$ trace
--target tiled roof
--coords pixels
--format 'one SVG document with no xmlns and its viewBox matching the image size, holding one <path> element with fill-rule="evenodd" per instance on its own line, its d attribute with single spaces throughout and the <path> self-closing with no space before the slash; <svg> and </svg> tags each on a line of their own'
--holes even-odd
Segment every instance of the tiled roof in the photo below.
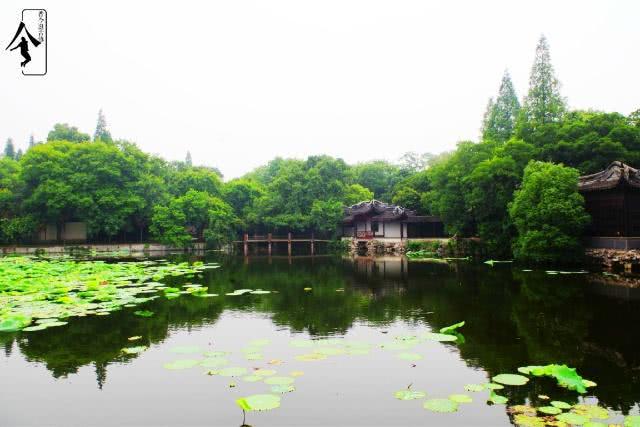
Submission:
<svg viewBox="0 0 640 427">
<path fill-rule="evenodd" d="M 582 176 L 579 179 L 578 187 L 581 192 L 593 191 L 611 189 L 623 184 L 640 189 L 640 174 L 638 170 L 630 166 L 618 161 L 614 161 L 604 170 L 594 174 Z"/>
</svg>

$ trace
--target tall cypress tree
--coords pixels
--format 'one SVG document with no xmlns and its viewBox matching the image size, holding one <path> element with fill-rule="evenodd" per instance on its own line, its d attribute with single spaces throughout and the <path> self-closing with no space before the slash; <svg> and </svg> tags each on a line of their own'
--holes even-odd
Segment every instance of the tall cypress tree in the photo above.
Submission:
<svg viewBox="0 0 640 427">
<path fill-rule="evenodd" d="M 507 140 L 513 135 L 520 108 L 520 104 L 517 97 L 509 72 L 505 70 L 496 100 L 490 99 L 484 117 L 482 131 L 482 138 L 502 142 Z"/>
<path fill-rule="evenodd" d="M 187 151 L 186 157 L 185 160 L 185 164 L 188 166 L 192 166 L 192 157 L 190 151 Z"/>
<path fill-rule="evenodd" d="M 4 155 L 9 158 L 14 159 L 16 155 L 15 148 L 12 138 L 8 138 L 5 145 L 4 151 Z"/>
<path fill-rule="evenodd" d="M 35 146 L 35 139 L 33 134 L 31 134 L 29 138 L 28 147 L 29 149 Z"/>
<path fill-rule="evenodd" d="M 560 84 L 555 74 L 551 61 L 549 47 L 546 37 L 542 35 L 537 46 L 535 58 L 530 75 L 529 90 L 524 102 L 523 112 L 524 112 L 522 119 L 528 122 L 534 127 L 541 124 L 549 123 L 559 121 L 566 110 L 566 104 L 564 99 L 560 94 Z"/>
<path fill-rule="evenodd" d="M 105 116 L 101 108 L 99 111 L 96 128 L 94 135 L 94 141 L 112 142 L 112 138 L 107 128 L 107 124 Z"/>
</svg>

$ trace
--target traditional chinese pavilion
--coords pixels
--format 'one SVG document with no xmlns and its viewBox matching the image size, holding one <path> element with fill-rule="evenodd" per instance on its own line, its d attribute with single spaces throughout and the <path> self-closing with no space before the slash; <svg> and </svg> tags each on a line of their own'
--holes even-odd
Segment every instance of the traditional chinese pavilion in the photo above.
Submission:
<svg viewBox="0 0 640 427">
<path fill-rule="evenodd" d="M 385 203 L 375 200 L 361 202 L 352 206 L 345 208 L 345 215 L 342 222 L 343 237 L 352 237 L 358 239 L 397 239 L 439 237 L 445 237 L 443 222 L 436 216 L 418 216 L 415 211 L 404 208 L 400 206 Z"/>
<path fill-rule="evenodd" d="M 579 182 L 579 190 L 585 199 L 585 207 L 592 220 L 587 232 L 587 235 L 592 237 L 591 242 L 592 246 L 607 247 L 626 249 L 640 247 L 640 173 L 637 169 L 616 160 L 604 170 L 597 173 L 580 177 Z"/>
</svg>

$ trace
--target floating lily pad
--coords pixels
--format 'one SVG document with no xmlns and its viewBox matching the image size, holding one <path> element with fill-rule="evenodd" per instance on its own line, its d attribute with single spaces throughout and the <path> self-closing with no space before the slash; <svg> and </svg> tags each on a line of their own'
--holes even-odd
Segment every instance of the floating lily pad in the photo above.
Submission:
<svg viewBox="0 0 640 427">
<path fill-rule="evenodd" d="M 423 335 L 424 338 L 429 340 L 443 342 L 450 342 L 457 341 L 457 337 L 454 335 L 438 333 L 427 333 Z"/>
<path fill-rule="evenodd" d="M 204 352 L 203 355 L 210 358 L 217 357 L 223 357 L 230 353 L 223 351 L 206 351 L 208 352 Z"/>
<path fill-rule="evenodd" d="M 421 399 L 426 397 L 426 393 L 423 391 L 416 391 L 408 389 L 404 389 L 406 390 L 401 390 L 397 391 L 394 393 L 394 397 L 400 400 L 410 400 Z"/>
<path fill-rule="evenodd" d="M 594 418 L 597 419 L 609 419 L 609 414 L 608 410 L 597 405 L 578 404 L 573 406 L 572 411 L 580 415 L 582 415 L 590 419 Z"/>
<path fill-rule="evenodd" d="M 293 371 L 288 374 L 292 377 L 298 377 L 304 375 L 304 372 L 300 371 Z"/>
<path fill-rule="evenodd" d="M 267 384 L 272 385 L 287 385 L 292 384 L 295 380 L 295 379 L 291 377 L 275 376 L 271 376 L 273 377 L 268 377 L 263 381 Z"/>
<path fill-rule="evenodd" d="M 530 380 L 526 377 L 521 375 L 513 374 L 500 374 L 493 377 L 492 380 L 497 383 L 514 386 L 518 386 L 526 384 Z"/>
<path fill-rule="evenodd" d="M 607 427 L 607 425 L 603 423 L 599 422 L 589 421 L 582 426 L 587 427 Z"/>
<path fill-rule="evenodd" d="M 147 310 L 137 310 L 139 311 L 134 311 L 134 313 L 133 314 L 140 317 L 152 317 L 154 314 L 154 312 Z"/>
<path fill-rule="evenodd" d="M 262 380 L 263 378 L 263 377 L 256 375 L 250 375 L 242 377 L 242 380 L 248 382 L 257 382 Z"/>
<path fill-rule="evenodd" d="M 218 375 L 226 377 L 237 377 L 245 375 L 247 373 L 247 369 L 243 367 L 228 367 L 230 368 L 225 368 L 218 371 Z"/>
<path fill-rule="evenodd" d="M 271 391 L 275 393 L 285 394 L 286 393 L 293 392 L 295 389 L 295 387 L 291 385 L 274 385 L 271 387 Z"/>
<path fill-rule="evenodd" d="M 327 356 L 323 354 L 315 353 L 311 353 L 309 354 L 305 354 L 296 356 L 295 359 L 301 361 L 314 361 L 323 360 L 327 358 Z"/>
<path fill-rule="evenodd" d="M 261 290 L 260 290 L 256 290 L 249 293 L 256 295 L 269 294 L 271 293 L 271 291 Z"/>
<path fill-rule="evenodd" d="M 191 359 L 183 359 L 179 360 L 176 360 L 172 362 L 164 364 L 164 368 L 171 370 L 179 370 L 191 368 L 199 364 L 200 362 L 199 360 Z"/>
<path fill-rule="evenodd" d="M 149 347 L 145 346 L 135 346 L 133 347 L 127 347 L 122 349 L 122 352 L 126 354 L 138 354 L 144 351 Z"/>
<path fill-rule="evenodd" d="M 255 395 L 248 396 L 236 400 L 236 404 L 242 409 L 246 411 L 262 411 L 274 409 L 279 407 L 281 402 L 280 397 L 275 395 L 269 394 L 257 394 Z"/>
<path fill-rule="evenodd" d="M 550 404 L 552 406 L 561 409 L 565 410 L 571 408 L 571 405 L 563 401 L 551 401 Z"/>
<path fill-rule="evenodd" d="M 260 347 L 268 345 L 270 342 L 270 340 L 268 339 L 255 339 L 257 340 L 252 340 L 250 343 L 250 345 L 256 347 Z"/>
<path fill-rule="evenodd" d="M 271 376 L 276 374 L 276 371 L 271 369 L 256 369 L 253 374 L 259 376 L 264 377 Z"/>
<path fill-rule="evenodd" d="M 485 386 L 480 384 L 466 384 L 464 387 L 465 390 L 471 392 L 479 392 L 485 390 Z"/>
<path fill-rule="evenodd" d="M 420 360 L 423 358 L 420 354 L 414 353 L 401 353 L 397 355 L 398 358 L 409 361 L 415 361 Z"/>
<path fill-rule="evenodd" d="M 207 358 L 201 361 L 200 365 L 207 368 L 215 368 L 224 366 L 228 364 L 229 362 L 227 359 L 219 357 L 214 357 L 212 358 Z"/>
<path fill-rule="evenodd" d="M 568 413 L 563 413 L 556 416 L 557 420 L 573 425 L 582 425 L 589 421 L 589 419 L 581 415 L 570 412 L 566 412 Z"/>
<path fill-rule="evenodd" d="M 554 406 L 543 406 L 538 408 L 538 412 L 539 411 L 545 414 L 551 415 L 555 415 L 559 414 L 563 411 L 562 410 Z"/>
<path fill-rule="evenodd" d="M 497 394 L 496 393 L 492 391 L 489 396 L 489 402 L 493 403 L 494 404 L 505 404 L 508 402 L 508 398 L 504 396 Z"/>
<path fill-rule="evenodd" d="M 139 340 L 143 337 L 141 336 L 133 336 L 128 338 L 128 341 L 134 341 Z"/>
<path fill-rule="evenodd" d="M 526 427 L 543 427 L 546 425 L 546 421 L 544 419 L 534 416 L 526 414 L 516 414 L 514 418 L 515 424 L 519 426 Z"/>
<path fill-rule="evenodd" d="M 453 394 L 449 396 L 449 399 L 457 403 L 470 403 L 474 400 L 469 396 L 464 394 Z"/>
<path fill-rule="evenodd" d="M 626 416 L 624 420 L 624 427 L 640 427 L 640 416 L 638 415 L 634 415 L 632 416 Z"/>
<path fill-rule="evenodd" d="M 423 406 L 424 408 L 434 412 L 449 413 L 458 411 L 458 404 L 450 399 L 444 399 L 440 398 L 438 399 L 430 399 L 425 401 Z"/>
<path fill-rule="evenodd" d="M 499 384 L 491 383 L 487 383 L 483 386 L 488 390 L 497 390 L 504 389 L 504 386 Z"/>
</svg>

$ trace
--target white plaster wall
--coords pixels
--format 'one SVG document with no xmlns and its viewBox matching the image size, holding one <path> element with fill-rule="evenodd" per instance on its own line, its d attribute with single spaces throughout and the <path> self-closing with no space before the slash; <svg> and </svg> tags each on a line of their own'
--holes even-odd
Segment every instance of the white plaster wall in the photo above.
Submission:
<svg viewBox="0 0 640 427">
<path fill-rule="evenodd" d="M 401 223 L 397 223 L 389 222 L 384 224 L 384 237 L 387 238 L 400 238 L 401 236 Z"/>
</svg>

